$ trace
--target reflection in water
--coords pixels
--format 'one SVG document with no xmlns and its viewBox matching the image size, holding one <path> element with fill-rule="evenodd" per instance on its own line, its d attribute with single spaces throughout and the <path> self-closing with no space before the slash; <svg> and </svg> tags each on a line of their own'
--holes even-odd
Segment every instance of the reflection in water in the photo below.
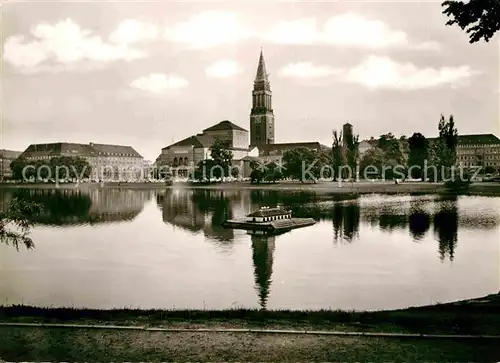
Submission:
<svg viewBox="0 0 500 363">
<path fill-rule="evenodd" d="M 171 190 L 167 190 L 166 192 L 156 194 L 156 200 L 158 205 L 162 211 L 162 217 L 164 222 L 169 223 L 177 227 L 193 232 L 197 232 L 203 230 L 205 226 L 205 213 L 195 205 L 192 200 L 193 191 L 181 193 Z"/>
<path fill-rule="evenodd" d="M 271 287 L 272 279 L 273 255 L 275 247 L 275 236 L 256 235 L 252 234 L 251 236 L 252 246 L 252 256 L 253 260 L 256 289 L 259 296 L 259 303 L 262 309 L 266 309 L 267 302 Z"/>
<path fill-rule="evenodd" d="M 343 203 L 339 202 L 334 204 L 331 216 L 333 224 L 335 242 L 342 240 L 350 242 L 358 236 L 361 213 L 360 207 L 357 202 L 353 202 Z"/>
<path fill-rule="evenodd" d="M 431 223 L 431 217 L 429 213 L 423 208 L 422 204 L 419 199 L 414 199 L 410 201 L 410 212 L 408 220 L 409 222 L 409 229 L 410 233 L 415 241 L 419 241 L 423 239 L 428 231 L 430 227 Z"/>
<path fill-rule="evenodd" d="M 35 226 L 32 235 L 37 248 L 34 253 L 0 250 L 0 300 L 4 303 L 65 306 L 79 305 L 101 309 L 128 306 L 144 308 L 202 308 L 224 309 L 236 304 L 243 307 L 310 309 L 332 308 L 353 309 L 386 309 L 463 299 L 490 293 L 498 284 L 498 278 L 491 277 L 491 269 L 498 264 L 498 245 L 494 243 L 499 231 L 498 198 L 461 197 L 445 200 L 436 196 L 396 196 L 364 195 L 359 198 L 279 191 L 236 190 L 231 191 L 174 188 L 155 192 L 157 201 L 145 206 L 141 216 L 132 222 L 81 228 L 65 227 L 72 224 L 124 219 L 136 216 L 152 193 L 148 191 L 114 190 L 0 191 L 0 207 L 16 194 L 21 197 L 41 201 L 46 210 L 33 218 L 39 223 L 65 225 L 58 229 Z M 227 218 L 238 218 L 263 205 L 282 203 L 297 216 L 314 217 L 318 224 L 277 236 L 253 236 L 219 226 Z M 332 246 L 331 238 L 349 243 Z"/>
<path fill-rule="evenodd" d="M 251 190 L 250 195 L 252 205 L 255 210 L 263 206 L 275 206 L 278 204 L 282 204 L 294 210 L 294 207 L 297 207 L 307 203 L 317 202 L 320 198 L 314 193 L 301 191 L 290 191 L 284 192 L 276 190 Z"/>
<path fill-rule="evenodd" d="M 32 221 L 38 224 L 61 226 L 72 225 L 102 223 L 133 220 L 142 210 L 144 203 L 152 197 L 153 191 L 124 191 L 116 189 L 94 189 L 90 190 L 72 189 L 17 189 L 13 191 L 0 191 L 3 206 L 13 198 L 25 201 L 31 201 L 39 204 L 42 208 L 39 213 L 29 216 Z"/>
<path fill-rule="evenodd" d="M 204 231 L 205 235 L 211 237 L 216 240 L 223 243 L 232 242 L 234 238 L 234 231 L 231 229 L 226 229 L 221 226 L 224 221 L 233 217 L 232 204 L 230 197 L 225 195 L 223 191 L 195 190 L 192 197 L 195 206 L 207 216 L 210 215 L 210 223 L 205 226 Z M 239 197 L 240 193 L 234 193 L 232 196 L 233 201 Z"/>
<path fill-rule="evenodd" d="M 360 223 L 365 222 L 385 232 L 391 233 L 397 230 L 408 230 L 414 241 L 420 241 L 426 237 L 432 225 L 439 245 L 440 257 L 442 261 L 446 258 L 453 259 L 453 252 L 456 247 L 458 226 L 469 228 L 497 228 L 498 216 L 472 215 L 459 216 L 457 198 L 435 199 L 431 197 L 424 198 L 420 196 L 376 197 L 362 198 L 338 195 L 321 197 L 309 192 L 288 192 L 269 190 L 234 191 L 230 192 L 218 190 L 185 189 L 183 190 L 168 190 L 157 195 L 157 203 L 161 210 L 165 222 L 192 232 L 202 232 L 211 239 L 229 247 L 234 239 L 234 230 L 221 227 L 223 221 L 230 218 L 240 217 L 262 206 L 273 206 L 279 203 L 290 209 L 296 217 L 312 217 L 318 220 L 331 220 L 333 228 L 333 237 L 335 242 L 342 241 L 350 243 L 359 237 Z"/>
<path fill-rule="evenodd" d="M 239 192 L 229 196 L 222 191 L 215 191 L 198 189 L 184 190 L 174 190 L 170 189 L 156 195 L 157 206 L 162 210 L 162 215 L 163 221 L 194 233 L 203 231 L 204 235 L 225 245 L 234 240 L 234 231 L 231 229 L 226 229 L 221 226 L 226 219 L 232 218 L 233 214 L 232 203 L 242 195 Z"/>
<path fill-rule="evenodd" d="M 449 260 L 453 262 L 454 252 L 457 244 L 458 236 L 458 225 L 459 215 L 456 196 L 454 199 L 443 201 L 439 210 L 434 216 L 434 232 L 438 240 L 439 246 L 439 252 L 441 261 L 444 261 L 445 257 L 448 256 Z"/>
</svg>

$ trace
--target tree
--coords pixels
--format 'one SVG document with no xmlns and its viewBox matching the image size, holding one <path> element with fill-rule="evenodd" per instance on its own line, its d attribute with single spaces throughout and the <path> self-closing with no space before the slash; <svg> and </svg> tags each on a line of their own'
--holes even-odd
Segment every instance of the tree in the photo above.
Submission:
<svg viewBox="0 0 500 363">
<path fill-rule="evenodd" d="M 385 160 L 394 160 L 390 163 L 396 163 L 396 165 L 404 163 L 404 158 L 402 149 L 400 141 L 397 139 L 395 137 L 392 133 L 388 133 L 380 136 L 378 142 L 378 147 L 383 151 Z"/>
<path fill-rule="evenodd" d="M 347 164 L 354 175 L 356 171 L 357 164 L 359 156 L 359 135 L 344 135 L 345 140 L 346 144 L 345 157 Z"/>
<path fill-rule="evenodd" d="M 368 179 L 371 177 L 378 177 L 381 175 L 380 173 L 384 164 L 384 155 L 383 151 L 379 148 L 371 148 L 364 153 L 360 161 L 360 175 Z"/>
<path fill-rule="evenodd" d="M 217 164 L 221 168 L 214 168 L 214 177 L 221 178 L 229 175 L 229 169 L 232 163 L 233 154 L 230 148 L 230 144 L 229 140 L 215 139 L 210 149 L 211 151 L 211 157 L 214 161 L 216 166 Z"/>
<path fill-rule="evenodd" d="M 425 136 L 420 133 L 414 133 L 408 140 L 409 149 L 409 153 L 407 165 L 410 171 L 411 175 L 408 175 L 412 178 L 420 178 L 422 181 L 424 178 L 424 173 L 423 173 L 425 162 L 429 157 L 429 145 L 428 141 Z M 415 166 L 415 168 L 411 167 Z"/>
<path fill-rule="evenodd" d="M 454 119 L 452 115 L 449 118 L 447 122 L 442 114 L 438 124 L 439 136 L 433 147 L 433 164 L 438 167 L 438 173 L 437 178 L 440 179 L 444 178 L 442 171 L 448 172 L 455 165 L 456 159 L 456 150 L 458 142 L 458 132 L 455 126 Z"/>
<path fill-rule="evenodd" d="M 12 245 L 19 251 L 19 244 L 24 244 L 27 249 L 30 249 L 34 247 L 34 243 L 30 237 L 30 230 L 33 224 L 32 220 L 30 217 L 37 213 L 39 213 L 41 209 L 40 205 L 31 201 L 27 201 L 14 198 L 10 202 L 6 211 L 4 212 L 0 212 L 0 242 L 10 245 Z"/>
<path fill-rule="evenodd" d="M 86 178 L 90 177 L 92 170 L 91 166 L 86 159 L 79 157 L 60 156 L 51 158 L 49 162 L 52 177 L 58 175 L 59 179 L 73 179 Z"/>
<path fill-rule="evenodd" d="M 400 147 L 402 154 L 402 159 L 401 161 L 403 165 L 407 165 L 409 154 L 409 139 L 405 136 L 407 135 L 401 135 L 399 139 Z"/>
<path fill-rule="evenodd" d="M 289 150 L 284 153 L 283 158 L 285 172 L 284 176 L 303 182 L 309 178 L 311 178 L 310 174 L 312 175 L 312 179 L 315 183 L 319 177 L 320 171 L 324 161 L 323 155 L 319 152 L 306 148 L 296 148 L 298 149 Z"/>
<path fill-rule="evenodd" d="M 259 183 L 261 182 L 263 178 L 263 174 L 260 170 L 256 169 L 255 169 L 251 171 L 250 175 L 251 183 Z"/>
<path fill-rule="evenodd" d="M 250 160 L 250 167 L 252 170 L 250 174 L 251 183 L 260 183 L 264 177 L 263 169 L 264 169 L 260 163 L 256 161 L 252 160 L 251 162 Z"/>
<path fill-rule="evenodd" d="M 438 126 L 439 134 L 438 155 L 440 164 L 445 166 L 450 167 L 454 165 L 456 161 L 456 150 L 458 142 L 458 132 L 455 126 L 454 119 L 452 114 L 447 122 L 442 114 Z"/>
<path fill-rule="evenodd" d="M 272 182 L 274 183 L 278 180 L 284 179 L 283 178 L 283 173 L 279 165 L 274 162 L 271 162 L 266 165 L 266 169 L 263 174 L 264 180 L 268 182 Z"/>
<path fill-rule="evenodd" d="M 212 178 L 216 178 L 220 177 L 221 173 L 220 167 L 215 160 L 211 159 L 206 159 L 199 162 L 195 168 L 193 178 L 199 181 L 208 181 Z"/>
<path fill-rule="evenodd" d="M 337 177 L 342 177 L 338 175 L 339 170 L 342 166 L 346 163 L 345 155 L 343 151 L 343 143 L 342 136 L 343 138 L 342 132 L 337 133 L 335 129 L 333 132 L 332 155 L 331 159 L 332 161 L 332 165 L 334 173 L 333 176 L 333 181 L 337 181 Z"/>
<path fill-rule="evenodd" d="M 89 164 L 87 160 L 81 157 L 77 157 L 73 158 L 72 163 L 71 165 L 75 167 L 75 169 L 70 171 L 75 172 L 75 170 L 78 174 L 76 177 L 90 178 L 92 172 L 92 168 L 90 164 Z"/>
<path fill-rule="evenodd" d="M 443 2 L 441 6 L 445 7 L 443 14 L 447 15 L 449 19 L 446 24 L 448 26 L 457 25 L 469 35 L 469 42 L 474 43 L 484 39 L 485 42 L 488 42 L 500 28 L 500 1 L 496 0 L 471 0 L 465 3 L 463 1 L 449 0 Z"/>
<path fill-rule="evenodd" d="M 10 167 L 12 171 L 12 178 L 15 180 L 21 181 L 32 178 L 39 179 L 45 179 L 58 177 L 60 179 L 70 179 L 87 178 L 91 176 L 92 169 L 87 160 L 81 157 L 57 156 L 59 157 L 52 157 L 48 162 L 44 160 L 37 160 L 33 163 L 22 157 L 17 158 L 11 162 Z M 26 168 L 28 166 L 32 166 L 34 167 Z"/>
<path fill-rule="evenodd" d="M 12 161 L 10 164 L 10 168 L 12 172 L 12 178 L 13 180 L 22 181 L 23 179 L 23 170 L 28 164 L 27 160 L 24 157 L 20 156 Z M 26 178 L 30 179 L 29 178 L 35 175 L 33 169 L 28 169 L 30 170 L 26 170 Z"/>
<path fill-rule="evenodd" d="M 486 174 L 494 174 L 496 171 L 494 167 L 492 166 L 486 166 L 484 170 Z"/>
</svg>

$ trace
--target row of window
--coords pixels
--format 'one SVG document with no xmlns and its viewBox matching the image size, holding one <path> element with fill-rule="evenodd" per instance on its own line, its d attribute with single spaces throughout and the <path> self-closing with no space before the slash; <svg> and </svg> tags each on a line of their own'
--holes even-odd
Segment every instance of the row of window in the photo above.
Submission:
<svg viewBox="0 0 500 363">
<path fill-rule="evenodd" d="M 458 148 L 475 148 L 479 147 L 483 148 L 490 147 L 499 147 L 499 144 L 474 144 L 468 145 L 470 144 L 465 144 L 459 143 L 458 146 Z"/>
<path fill-rule="evenodd" d="M 263 221 L 269 221 L 285 219 L 291 219 L 291 215 L 279 215 L 277 216 L 263 217 Z M 253 218 L 253 222 L 257 221 L 256 220 L 256 218 Z"/>
<path fill-rule="evenodd" d="M 461 164 L 464 166 L 481 166 L 480 163 L 474 162 L 465 162 Z M 500 166 L 500 162 L 485 162 L 487 163 L 483 163 L 483 166 Z"/>
<path fill-rule="evenodd" d="M 471 155 L 480 153 L 481 151 L 477 150 L 465 150 L 467 151 L 461 150 L 457 150 L 457 153 L 460 155 Z M 492 149 L 488 150 L 483 150 L 482 152 L 485 154 L 500 154 L 500 149 Z"/>
<path fill-rule="evenodd" d="M 87 159 L 91 162 L 94 160 L 105 161 L 118 161 L 122 163 L 136 163 L 136 162 L 141 159 L 137 157 L 133 158 L 129 157 L 88 157 L 82 156 Z M 28 160 L 49 160 L 57 156 L 54 155 L 50 156 L 29 156 L 25 158 Z"/>
<path fill-rule="evenodd" d="M 176 157 L 173 159 L 172 166 L 176 167 L 179 166 L 187 166 L 189 165 L 189 161 L 187 157 L 180 157 L 178 158 Z"/>
<path fill-rule="evenodd" d="M 500 156 L 490 156 L 475 155 L 471 156 L 459 156 L 459 159 L 462 160 L 477 160 L 481 159 L 486 160 L 500 160 Z"/>
</svg>

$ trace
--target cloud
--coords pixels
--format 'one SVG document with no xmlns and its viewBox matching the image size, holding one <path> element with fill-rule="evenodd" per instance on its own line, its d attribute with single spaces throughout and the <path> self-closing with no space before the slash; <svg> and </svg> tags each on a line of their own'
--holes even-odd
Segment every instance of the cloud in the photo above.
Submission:
<svg viewBox="0 0 500 363">
<path fill-rule="evenodd" d="M 209 66 L 206 70 L 206 75 L 213 78 L 227 78 L 241 73 L 242 69 L 236 61 L 230 60 L 222 60 L 217 62 L 216 62 Z"/>
<path fill-rule="evenodd" d="M 233 43 L 239 40 L 247 39 L 252 36 L 252 31 L 240 23 L 236 14 L 227 12 L 215 11 L 207 11 L 199 14 L 186 22 L 177 23 L 165 31 L 165 37 L 172 41 L 186 44 L 193 48 L 200 49 L 207 48 L 223 44 Z"/>
<path fill-rule="evenodd" d="M 444 85 L 459 86 L 467 79 L 477 74 L 469 66 L 430 68 L 419 68 L 411 63 L 398 63 L 386 57 L 371 56 L 359 65 L 349 70 L 344 74 L 345 81 L 359 84 L 368 88 L 375 89 L 399 89 L 406 90 L 425 89 Z"/>
<path fill-rule="evenodd" d="M 178 89 L 186 87 L 189 84 L 187 80 L 178 76 L 173 75 L 159 74 L 152 74 L 137 79 L 130 83 L 130 87 L 154 93 L 159 93 L 171 89 Z"/>
<path fill-rule="evenodd" d="M 324 65 L 316 65 L 310 62 L 292 63 L 285 66 L 279 72 L 279 76 L 298 79 L 308 79 L 335 76 L 336 79 L 344 82 L 357 84 L 370 89 L 394 89 L 407 90 L 426 89 L 446 85 L 457 87 L 463 85 L 466 80 L 478 74 L 468 66 L 429 68 L 419 68 L 411 63 L 399 63 L 387 57 L 371 56 L 355 67 L 346 69 L 336 68 Z"/>
<path fill-rule="evenodd" d="M 333 75 L 338 73 L 340 71 L 331 68 L 327 66 L 323 66 L 315 65 L 309 62 L 300 62 L 298 63 L 292 63 L 287 65 L 281 69 L 278 73 L 281 77 L 300 78 L 315 78 L 329 76 Z"/>
<path fill-rule="evenodd" d="M 293 21 L 283 21 L 279 23 L 264 35 L 264 39 L 270 42 L 281 44 L 324 45 L 331 45 L 357 47 L 374 49 L 379 48 L 397 47 L 399 46 L 436 50 L 437 43 L 424 43 L 423 48 L 421 44 L 414 45 L 410 44 L 409 38 L 405 32 L 398 30 L 392 29 L 382 21 L 366 19 L 359 15 L 351 13 L 347 13 L 329 18 L 322 27 L 318 26 L 316 20 L 312 18 L 306 18 Z"/>
<path fill-rule="evenodd" d="M 42 23 L 31 29 L 31 33 L 35 40 L 27 41 L 23 35 L 15 35 L 6 39 L 4 46 L 4 60 L 12 65 L 21 69 L 36 67 L 47 61 L 51 61 L 66 64 L 86 60 L 100 62 L 107 62 L 119 60 L 132 60 L 147 56 L 143 52 L 130 48 L 124 44 L 110 44 L 103 41 L 101 37 L 92 35 L 90 31 L 83 29 L 76 23 L 69 18 L 54 25 Z"/>
<path fill-rule="evenodd" d="M 152 24 L 147 23 L 143 22 L 133 19 L 127 19 L 120 23 L 115 31 L 110 34 L 109 39 L 111 42 L 118 43 L 122 43 L 129 44 L 144 41 L 156 40 L 159 35 L 159 31 L 158 27 Z"/>
<path fill-rule="evenodd" d="M 441 50 L 441 46 L 438 42 L 432 41 L 429 41 L 414 45 L 413 48 L 419 50 L 424 50 L 439 51 Z"/>
<path fill-rule="evenodd" d="M 306 44 L 314 44 L 320 42 L 320 33 L 315 19 L 308 18 L 291 21 L 283 21 L 279 23 L 266 34 L 264 35 L 264 39 L 274 43 L 285 44 L 297 44 L 301 45 Z"/>
</svg>

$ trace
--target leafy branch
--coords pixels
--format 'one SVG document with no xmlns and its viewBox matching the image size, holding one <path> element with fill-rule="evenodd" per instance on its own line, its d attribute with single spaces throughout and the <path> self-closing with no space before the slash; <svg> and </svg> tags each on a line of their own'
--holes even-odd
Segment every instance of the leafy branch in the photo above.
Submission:
<svg viewBox="0 0 500 363">
<path fill-rule="evenodd" d="M 10 201 L 8 208 L 5 212 L 0 212 L 0 242 L 5 244 L 14 246 L 19 251 L 19 245 L 24 244 L 27 249 L 32 249 L 34 244 L 30 236 L 31 227 L 33 226 L 33 219 L 30 217 L 41 212 L 42 206 L 36 203 L 15 198 Z"/>
</svg>

